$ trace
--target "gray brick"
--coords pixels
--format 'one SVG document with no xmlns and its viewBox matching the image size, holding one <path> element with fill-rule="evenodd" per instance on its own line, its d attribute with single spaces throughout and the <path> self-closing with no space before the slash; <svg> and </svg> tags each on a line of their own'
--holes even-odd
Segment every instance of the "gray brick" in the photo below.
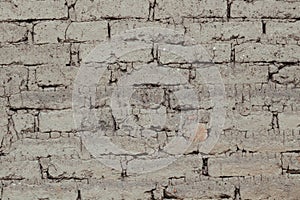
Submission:
<svg viewBox="0 0 300 200">
<path fill-rule="evenodd" d="M 282 0 L 278 1 L 274 0 L 257 0 L 251 1 L 237 0 L 233 0 L 233 2 L 231 6 L 231 17 L 254 18 L 299 18 L 300 14 L 299 15 L 299 10 L 300 2 L 298 1 L 286 1 Z"/>
<path fill-rule="evenodd" d="M 0 23 L 0 43 L 9 43 L 20 42 L 28 40 L 28 30 L 26 26 L 24 25 L 19 25 L 11 23 Z"/>
<path fill-rule="evenodd" d="M 157 6 L 155 7 L 154 16 L 155 19 L 159 19 L 172 18 L 176 20 L 180 20 L 181 17 L 192 17 L 196 18 L 205 17 L 226 17 L 226 1 L 222 0 L 214 0 L 208 1 L 210 0 L 200 1 L 192 0 L 182 1 L 162 0 L 158 0 L 157 2 Z"/>
<path fill-rule="evenodd" d="M 103 0 L 89 1 L 85 1 L 81 0 L 76 3 L 75 8 L 75 13 L 74 18 L 79 21 L 83 21 L 98 20 L 104 18 L 143 18 L 147 19 L 149 12 L 149 1 L 145 0 L 138 0 L 122 1 L 120 0 L 108 2 Z"/>
<path fill-rule="evenodd" d="M 298 62 L 299 60 L 300 47 L 297 45 L 286 45 L 288 46 L 273 45 L 257 43 L 245 43 L 235 47 L 236 55 L 236 61 L 239 62 L 260 62 L 258 61 L 267 62 L 272 62 L 276 61 L 281 62 Z"/>
<path fill-rule="evenodd" d="M 38 1 L 38 0 L 33 1 L 17 0 L 15 1 L 1 1 L 0 4 L 0 21 L 12 21 L 17 20 L 40 19 L 58 19 L 67 18 L 68 11 L 67 10 L 67 6 L 65 6 L 65 1 L 61 0 Z"/>
<path fill-rule="evenodd" d="M 210 175 L 215 177 L 238 176 L 253 176 L 263 174 L 268 174 L 277 175 L 281 174 L 280 160 L 279 156 L 273 156 L 265 154 L 259 155 L 260 154 L 248 155 L 243 155 L 242 153 L 238 153 L 232 155 L 228 157 L 223 157 L 209 158 L 208 165 Z"/>
<path fill-rule="evenodd" d="M 64 45 L 51 44 L 47 45 L 25 45 L 5 46 L 0 48 L 0 60 L 1 58 L 0 64 L 10 64 L 14 63 L 32 65 L 52 63 L 63 64 L 65 65 L 69 63 L 70 57 L 70 46 L 66 44 Z"/>
<path fill-rule="evenodd" d="M 108 37 L 108 25 L 106 21 L 98 21 L 96 22 L 75 22 L 71 23 L 66 32 L 66 39 L 69 41 L 102 41 L 107 39 Z"/>
</svg>

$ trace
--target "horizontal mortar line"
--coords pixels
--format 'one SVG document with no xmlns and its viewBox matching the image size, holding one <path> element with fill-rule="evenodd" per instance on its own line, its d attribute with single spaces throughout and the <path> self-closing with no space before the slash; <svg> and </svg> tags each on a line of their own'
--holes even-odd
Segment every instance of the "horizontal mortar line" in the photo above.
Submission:
<svg viewBox="0 0 300 200">
<path fill-rule="evenodd" d="M 9 23 L 15 22 L 20 23 L 29 23 L 41 21 L 57 21 L 64 20 L 68 21 L 68 18 L 67 17 L 63 17 L 61 18 L 48 18 L 32 19 L 14 19 L 0 20 L 0 23 L 6 22 Z"/>
<path fill-rule="evenodd" d="M 266 19 L 275 20 L 300 20 L 300 17 L 285 17 L 287 18 L 281 17 L 232 17 L 229 19 L 252 19 L 257 20 L 261 19 L 262 20 Z"/>
<path fill-rule="evenodd" d="M 16 112 L 18 111 L 25 110 L 43 111 L 57 111 L 68 110 L 72 110 L 72 106 L 64 108 L 39 108 L 23 107 L 9 107 L 9 110 Z"/>
</svg>

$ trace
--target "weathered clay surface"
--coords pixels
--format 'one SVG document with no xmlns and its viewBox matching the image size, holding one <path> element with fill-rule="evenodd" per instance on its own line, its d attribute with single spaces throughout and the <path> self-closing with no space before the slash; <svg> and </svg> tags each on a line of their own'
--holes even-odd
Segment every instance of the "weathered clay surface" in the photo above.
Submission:
<svg viewBox="0 0 300 200">
<path fill-rule="evenodd" d="M 296 0 L 118 0 L 114 1 L 94 0 L 0 0 L 0 200 L 85 200 L 89 199 L 120 200 L 207 199 L 230 199 L 234 200 L 259 199 L 300 199 L 300 11 L 300 2 Z M 117 170 L 106 166 L 94 157 L 83 143 L 74 119 L 72 94 L 77 73 L 83 60 L 95 46 L 129 29 L 143 27 L 159 27 L 177 31 L 193 39 L 203 46 L 220 72 L 225 86 L 226 95 L 226 120 L 218 141 L 209 153 L 199 152 L 199 144 L 210 137 L 209 126 L 214 105 L 210 102 L 211 94 L 193 64 L 160 50 L 155 47 L 126 54 L 108 67 L 96 88 L 97 97 L 94 101 L 99 125 L 118 146 L 130 151 L 150 152 L 166 145 L 178 132 L 180 108 L 184 107 L 174 94 L 180 85 L 172 85 L 175 80 L 161 80 L 161 85 L 152 84 L 136 89 L 129 103 L 133 105 L 132 116 L 139 126 L 149 128 L 140 135 L 134 132 L 120 132 L 121 127 L 127 127 L 115 116 L 111 108 L 110 97 L 122 78 L 134 72 L 141 64 L 158 63 L 177 70 L 195 87 L 199 105 L 187 107 L 199 111 L 199 118 L 192 145 L 181 157 L 165 168 L 144 174 Z M 154 116 L 153 122 L 161 124 L 165 115 L 167 120 L 162 126 L 151 127 L 149 115 Z M 151 137 L 144 137 L 146 133 Z"/>
</svg>

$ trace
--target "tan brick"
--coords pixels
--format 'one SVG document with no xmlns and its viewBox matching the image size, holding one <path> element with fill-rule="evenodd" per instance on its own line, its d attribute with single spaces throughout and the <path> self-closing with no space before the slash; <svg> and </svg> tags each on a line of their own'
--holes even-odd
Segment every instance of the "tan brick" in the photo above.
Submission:
<svg viewBox="0 0 300 200">
<path fill-rule="evenodd" d="M 300 173 L 300 154 L 298 153 L 283 153 L 282 161 L 283 163 L 283 168 L 286 169 L 290 170 L 290 173 L 293 173 L 293 171 L 298 171 L 299 175 Z"/>
<path fill-rule="evenodd" d="M 38 44 L 47 43 L 57 43 L 65 40 L 66 39 L 65 37 L 66 31 L 70 23 L 66 21 L 48 21 L 44 22 L 41 22 L 37 23 L 34 27 L 34 42 Z"/>
<path fill-rule="evenodd" d="M 272 130 L 266 130 L 256 131 L 248 130 L 247 133 L 243 132 L 236 131 L 232 131 L 225 131 L 220 136 L 216 144 L 210 153 L 212 154 L 223 153 L 229 151 L 236 151 L 237 148 L 247 151 L 254 152 L 278 152 L 278 153 L 290 151 L 298 151 L 300 146 L 300 135 L 295 131 L 279 130 L 281 131 L 277 133 Z"/>
<path fill-rule="evenodd" d="M 270 198 L 275 199 L 287 199 L 294 200 L 298 199 L 300 194 L 299 190 L 300 184 L 299 178 L 288 178 L 284 176 L 274 176 L 269 177 L 258 177 L 244 178 L 246 179 L 240 181 L 240 193 L 242 198 L 249 199 L 266 199 Z"/>
<path fill-rule="evenodd" d="M 67 7 L 64 0 L 58 0 L 40 1 L 36 0 L 32 1 L 20 0 L 17 0 L 13 1 L 1 1 L 0 4 L 0 21 L 5 21 L 9 20 L 10 21 L 18 20 L 39 19 L 58 19 L 67 18 L 68 10 L 67 12 Z"/>
<path fill-rule="evenodd" d="M 8 159 L 11 161 L 10 156 L 14 159 L 22 161 L 27 160 L 34 160 L 40 157 L 45 157 L 50 156 L 54 158 L 77 158 L 82 157 L 83 153 L 82 155 L 80 148 L 80 142 L 79 138 L 72 137 L 66 138 L 61 137 L 59 138 L 45 140 L 43 139 L 22 139 L 17 141 L 12 144 L 8 158 L 4 157 L 3 160 Z"/>
<path fill-rule="evenodd" d="M 154 14 L 155 19 L 161 19 L 168 18 L 179 19 L 182 17 L 226 17 L 226 1 L 222 0 L 208 0 L 202 1 L 192 0 L 182 1 L 162 0 L 158 0 L 155 9 L 155 16 Z"/>
<path fill-rule="evenodd" d="M 18 133 L 27 132 L 33 132 L 34 130 L 34 116 L 32 114 L 24 112 L 25 111 L 19 111 L 14 115 L 12 117 L 14 123 L 14 127 L 15 129 Z"/>
<path fill-rule="evenodd" d="M 89 53 L 95 48 L 96 48 L 99 43 L 100 42 L 94 42 L 92 43 L 85 43 L 73 44 L 71 48 L 72 54 L 72 64 L 77 65 L 75 66 L 80 65 L 81 61 L 86 58 Z"/>
<path fill-rule="evenodd" d="M 147 199 L 151 198 L 151 193 L 146 191 L 150 191 L 156 186 L 152 186 L 156 184 L 150 181 L 144 182 L 140 182 L 132 180 L 127 180 L 125 185 L 121 180 L 97 180 L 93 181 L 93 180 L 88 184 L 81 184 L 80 183 L 79 188 L 81 191 L 82 196 L 86 198 L 87 199 L 123 199 Z"/>
<path fill-rule="evenodd" d="M 280 84 L 287 85 L 292 85 L 293 87 L 297 87 L 300 83 L 300 65 L 295 65 L 293 66 L 289 66 L 282 68 L 276 73 L 274 73 L 272 77 L 273 81 L 274 81 Z"/>
<path fill-rule="evenodd" d="M 24 25 L 19 25 L 11 23 L 0 23 L 0 43 L 10 43 L 26 41 L 28 38 L 28 31 L 26 26 Z"/>
<path fill-rule="evenodd" d="M 224 129 L 236 129 L 241 131 L 245 131 L 252 130 L 252 131 L 257 130 L 267 130 L 271 128 L 272 117 L 272 113 L 266 112 L 257 112 L 255 113 L 251 113 L 251 115 L 243 116 L 237 113 L 227 114 L 226 119 L 225 126 L 224 124 Z"/>
<path fill-rule="evenodd" d="M 130 0 L 125 2 L 120 0 L 114 1 L 109 2 L 104 0 L 86 1 L 81 1 L 76 2 L 75 8 L 75 12 L 76 20 L 81 21 L 100 20 L 98 19 L 105 18 L 143 18 L 147 19 L 149 11 L 149 0 Z"/>
<path fill-rule="evenodd" d="M 252 154 L 254 155 L 248 154 L 236 153 L 232 155 L 227 157 L 213 157 L 209 158 L 208 163 L 208 169 L 210 176 L 216 177 L 237 176 L 244 176 L 267 175 L 271 175 L 269 174 L 277 175 L 281 174 L 282 168 L 281 170 L 280 158 L 277 154 L 277 156 L 265 154 Z"/>
<path fill-rule="evenodd" d="M 237 84 L 246 83 L 250 84 L 259 83 L 266 83 L 268 80 L 268 70 L 269 66 L 268 65 L 260 64 L 236 63 L 234 67 L 233 68 L 231 64 L 227 65 L 215 65 L 220 67 L 220 72 L 222 76 L 225 85 L 226 84 Z"/>
<path fill-rule="evenodd" d="M 26 90 L 27 84 L 28 75 L 28 71 L 25 67 L 17 66 L 10 66 L 6 67 L 0 67 L 0 81 L 1 79 L 0 86 L 2 86 L 3 87 L 5 91 L 5 95 L 10 95 L 19 93 L 22 91 Z"/>
<path fill-rule="evenodd" d="M 196 23 L 185 20 L 184 25 L 187 29 L 186 34 L 194 39 L 200 43 L 212 43 L 216 41 L 228 41 L 232 40 L 244 42 L 244 41 L 255 40 L 259 39 L 261 36 L 261 22 L 216 22 Z"/>
<path fill-rule="evenodd" d="M 199 179 L 201 180 L 196 180 L 192 182 L 184 182 L 180 184 L 171 184 L 166 190 L 170 196 L 176 196 L 179 200 L 179 198 L 186 199 L 233 199 L 234 197 L 235 186 L 234 181 L 230 181 L 225 178 L 223 179 L 215 179 L 211 177 L 209 179 L 203 178 Z"/>
<path fill-rule="evenodd" d="M 37 85 L 41 87 L 48 87 L 53 86 L 57 87 L 61 86 L 64 87 L 72 85 L 77 73 L 78 68 L 54 65 L 44 65 L 36 68 L 36 77 Z"/>
<path fill-rule="evenodd" d="M 149 181 L 158 182 L 162 184 L 167 184 L 170 177 L 184 177 L 185 182 L 186 181 L 190 181 L 194 180 L 197 175 L 202 173 L 202 164 L 203 164 L 201 156 L 197 155 L 187 155 L 180 157 L 173 162 L 159 170 L 147 173 L 142 175 L 136 174 L 133 172 L 129 172 L 129 175 L 132 176 L 132 180 L 136 179 L 138 181 Z M 173 180 L 174 183 L 177 180 Z"/>
<path fill-rule="evenodd" d="M 239 62 L 260 62 L 258 61 L 264 62 L 262 61 L 269 62 L 275 61 L 282 62 L 298 62 L 299 60 L 300 47 L 297 45 L 288 45 L 286 46 L 274 45 L 255 43 L 245 43 L 235 47 L 236 55 L 236 61 Z"/>
<path fill-rule="evenodd" d="M 218 63 L 226 62 L 230 62 L 231 52 L 231 48 L 230 44 L 220 43 L 215 43 L 213 44 L 207 44 L 203 45 L 204 49 L 209 53 L 213 62 Z"/>
<path fill-rule="evenodd" d="M 48 171 L 50 177 L 55 179 L 64 178 L 69 179 L 67 178 L 88 179 L 102 179 L 108 177 L 110 178 L 108 179 L 116 179 L 120 177 L 120 175 L 119 171 L 116 171 L 104 165 L 99 161 L 94 159 L 95 160 L 85 160 L 73 159 L 69 160 L 59 159 L 49 159 L 51 160 L 42 164 L 43 169 Z"/>
<path fill-rule="evenodd" d="M 102 41 L 107 39 L 108 37 L 108 23 L 105 21 L 98 21 L 96 22 L 75 22 L 71 23 L 66 32 L 66 39 L 69 41 Z"/>
<path fill-rule="evenodd" d="M 262 152 L 266 151 L 269 152 L 281 152 L 297 150 L 299 149 L 299 144 L 300 144 L 299 140 L 297 141 L 300 137 L 298 136 L 293 135 L 287 131 L 281 130 L 279 134 L 275 133 L 271 131 L 265 131 L 249 133 L 245 134 L 241 134 L 238 140 L 237 145 L 242 149 L 255 152 L 255 151 Z"/>
<path fill-rule="evenodd" d="M 289 44 L 293 44 L 294 43 L 299 44 L 300 38 L 299 34 L 300 30 L 300 23 L 299 21 L 293 22 L 279 22 L 267 21 L 266 24 L 266 32 L 267 40 L 271 43 Z"/>
<path fill-rule="evenodd" d="M 299 11 L 300 2 L 296 1 L 288 1 L 266 0 L 256 0 L 252 1 L 234 0 L 231 6 L 231 17 L 237 17 L 258 18 L 297 18 L 300 16 Z"/>
<path fill-rule="evenodd" d="M 62 110 L 60 111 L 44 111 L 40 113 L 39 118 L 39 128 L 41 132 L 58 131 L 70 131 L 75 130 L 75 126 L 73 116 L 73 111 L 71 110 Z"/>
<path fill-rule="evenodd" d="M 77 198 L 78 194 L 75 182 L 55 183 L 53 182 L 51 183 L 34 184 L 26 183 L 19 184 L 13 183 L 8 185 L 3 188 L 3 199 L 26 200 L 32 200 L 33 198 L 40 199 L 45 199 L 62 200 L 60 199 L 69 200 L 73 200 Z"/>
<path fill-rule="evenodd" d="M 26 91 L 10 96 L 10 103 L 12 108 L 18 109 L 22 109 L 26 108 L 31 109 L 62 109 L 71 108 L 72 106 L 72 91 L 68 90 L 59 90 L 55 91 Z"/>
<path fill-rule="evenodd" d="M 202 53 L 197 56 L 199 62 L 206 62 L 211 61 L 216 63 L 229 62 L 231 53 L 231 48 L 230 44 L 220 43 L 215 43 L 213 44 L 205 44 L 201 45 L 201 49 Z M 188 63 L 187 58 L 183 57 L 183 55 L 177 53 L 177 54 L 173 54 L 177 52 L 159 51 L 159 57 L 160 61 L 162 64 L 183 63 Z M 159 47 L 163 49 L 163 46 Z"/>
<path fill-rule="evenodd" d="M 8 162 L 4 162 L 0 160 L 1 164 L 0 173 L 0 179 L 15 180 L 13 179 L 19 180 L 26 179 L 37 180 L 41 178 L 41 176 L 38 161 L 24 161 Z"/>
<path fill-rule="evenodd" d="M 174 30 L 175 33 L 175 31 L 178 33 L 184 34 L 185 30 L 183 24 L 175 24 L 168 21 L 166 22 L 153 21 L 149 21 L 144 19 L 121 19 L 123 20 L 118 20 L 110 21 L 109 23 L 110 27 L 110 31 L 111 35 L 112 36 L 124 33 L 125 32 L 132 29 L 136 29 L 140 28 L 149 27 L 164 28 Z"/>
<path fill-rule="evenodd" d="M 65 65 L 69 63 L 70 57 L 70 46 L 65 44 L 66 45 L 57 45 L 51 44 L 53 45 L 27 45 L 5 46 L 1 48 L 0 49 L 0 64 L 5 64 L 18 63 L 31 65 L 40 64 L 52 63 L 63 64 Z"/>
<path fill-rule="evenodd" d="M 279 123 L 279 127 L 284 130 L 287 129 L 300 129 L 300 123 L 299 112 L 291 112 L 287 113 L 283 112 L 285 113 L 279 113 L 278 116 Z"/>
<path fill-rule="evenodd" d="M 133 51 L 128 53 L 123 54 L 118 60 L 118 62 L 125 62 L 141 63 L 145 63 L 145 64 L 153 59 L 152 55 L 151 54 L 151 49 L 149 48 L 145 49 L 142 49 L 137 51 Z M 95 42 L 93 43 L 85 43 L 77 45 L 71 48 L 74 53 L 75 51 L 74 62 L 80 64 L 81 60 L 86 58 L 89 53 L 95 48 L 97 48 L 97 46 L 99 43 L 100 42 Z"/>
</svg>

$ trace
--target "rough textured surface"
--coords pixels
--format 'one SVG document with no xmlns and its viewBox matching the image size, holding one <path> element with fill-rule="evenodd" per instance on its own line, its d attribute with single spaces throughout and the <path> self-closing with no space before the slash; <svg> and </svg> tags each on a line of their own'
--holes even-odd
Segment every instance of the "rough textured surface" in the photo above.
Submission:
<svg viewBox="0 0 300 200">
<path fill-rule="evenodd" d="M 82 200 L 92 199 L 117 200 L 126 199 L 145 200 L 182 199 L 186 200 L 215 199 L 247 200 L 251 199 L 300 200 L 300 12 L 300 2 L 296 0 L 114 0 L 0 0 L 0 200 Z M 132 52 L 119 58 L 117 62 L 109 65 L 97 88 L 96 109 L 100 125 L 117 145 L 131 150 L 148 151 L 163 146 L 176 135 L 180 120 L 178 116 L 181 106 L 174 95 L 176 87 L 158 86 L 154 84 L 137 90 L 133 94 L 130 103 L 135 106 L 132 113 L 140 126 L 146 127 L 150 124 L 149 114 L 157 114 L 156 122 L 160 124 L 162 120 L 158 113 L 167 113 L 167 122 L 163 129 L 159 129 L 148 138 L 139 137 L 132 133 L 124 133 L 116 131 L 121 126 L 110 108 L 110 96 L 123 75 L 129 74 L 143 64 L 156 62 L 180 71 L 196 89 L 200 101 L 197 109 L 201 115 L 194 142 L 184 155 L 168 166 L 157 171 L 143 174 L 129 173 L 125 170 L 119 171 L 106 166 L 93 157 L 83 143 L 74 124 L 72 105 L 73 84 L 82 61 L 95 46 L 126 30 L 141 27 L 162 27 L 177 31 L 193 39 L 204 47 L 221 73 L 226 90 L 226 121 L 217 143 L 208 154 L 200 153 L 196 142 L 202 142 L 209 138 L 209 124 L 211 111 L 214 107 L 209 100 L 211 95 L 207 87 L 196 74 L 197 70 L 192 64 L 155 48 Z"/>
</svg>

